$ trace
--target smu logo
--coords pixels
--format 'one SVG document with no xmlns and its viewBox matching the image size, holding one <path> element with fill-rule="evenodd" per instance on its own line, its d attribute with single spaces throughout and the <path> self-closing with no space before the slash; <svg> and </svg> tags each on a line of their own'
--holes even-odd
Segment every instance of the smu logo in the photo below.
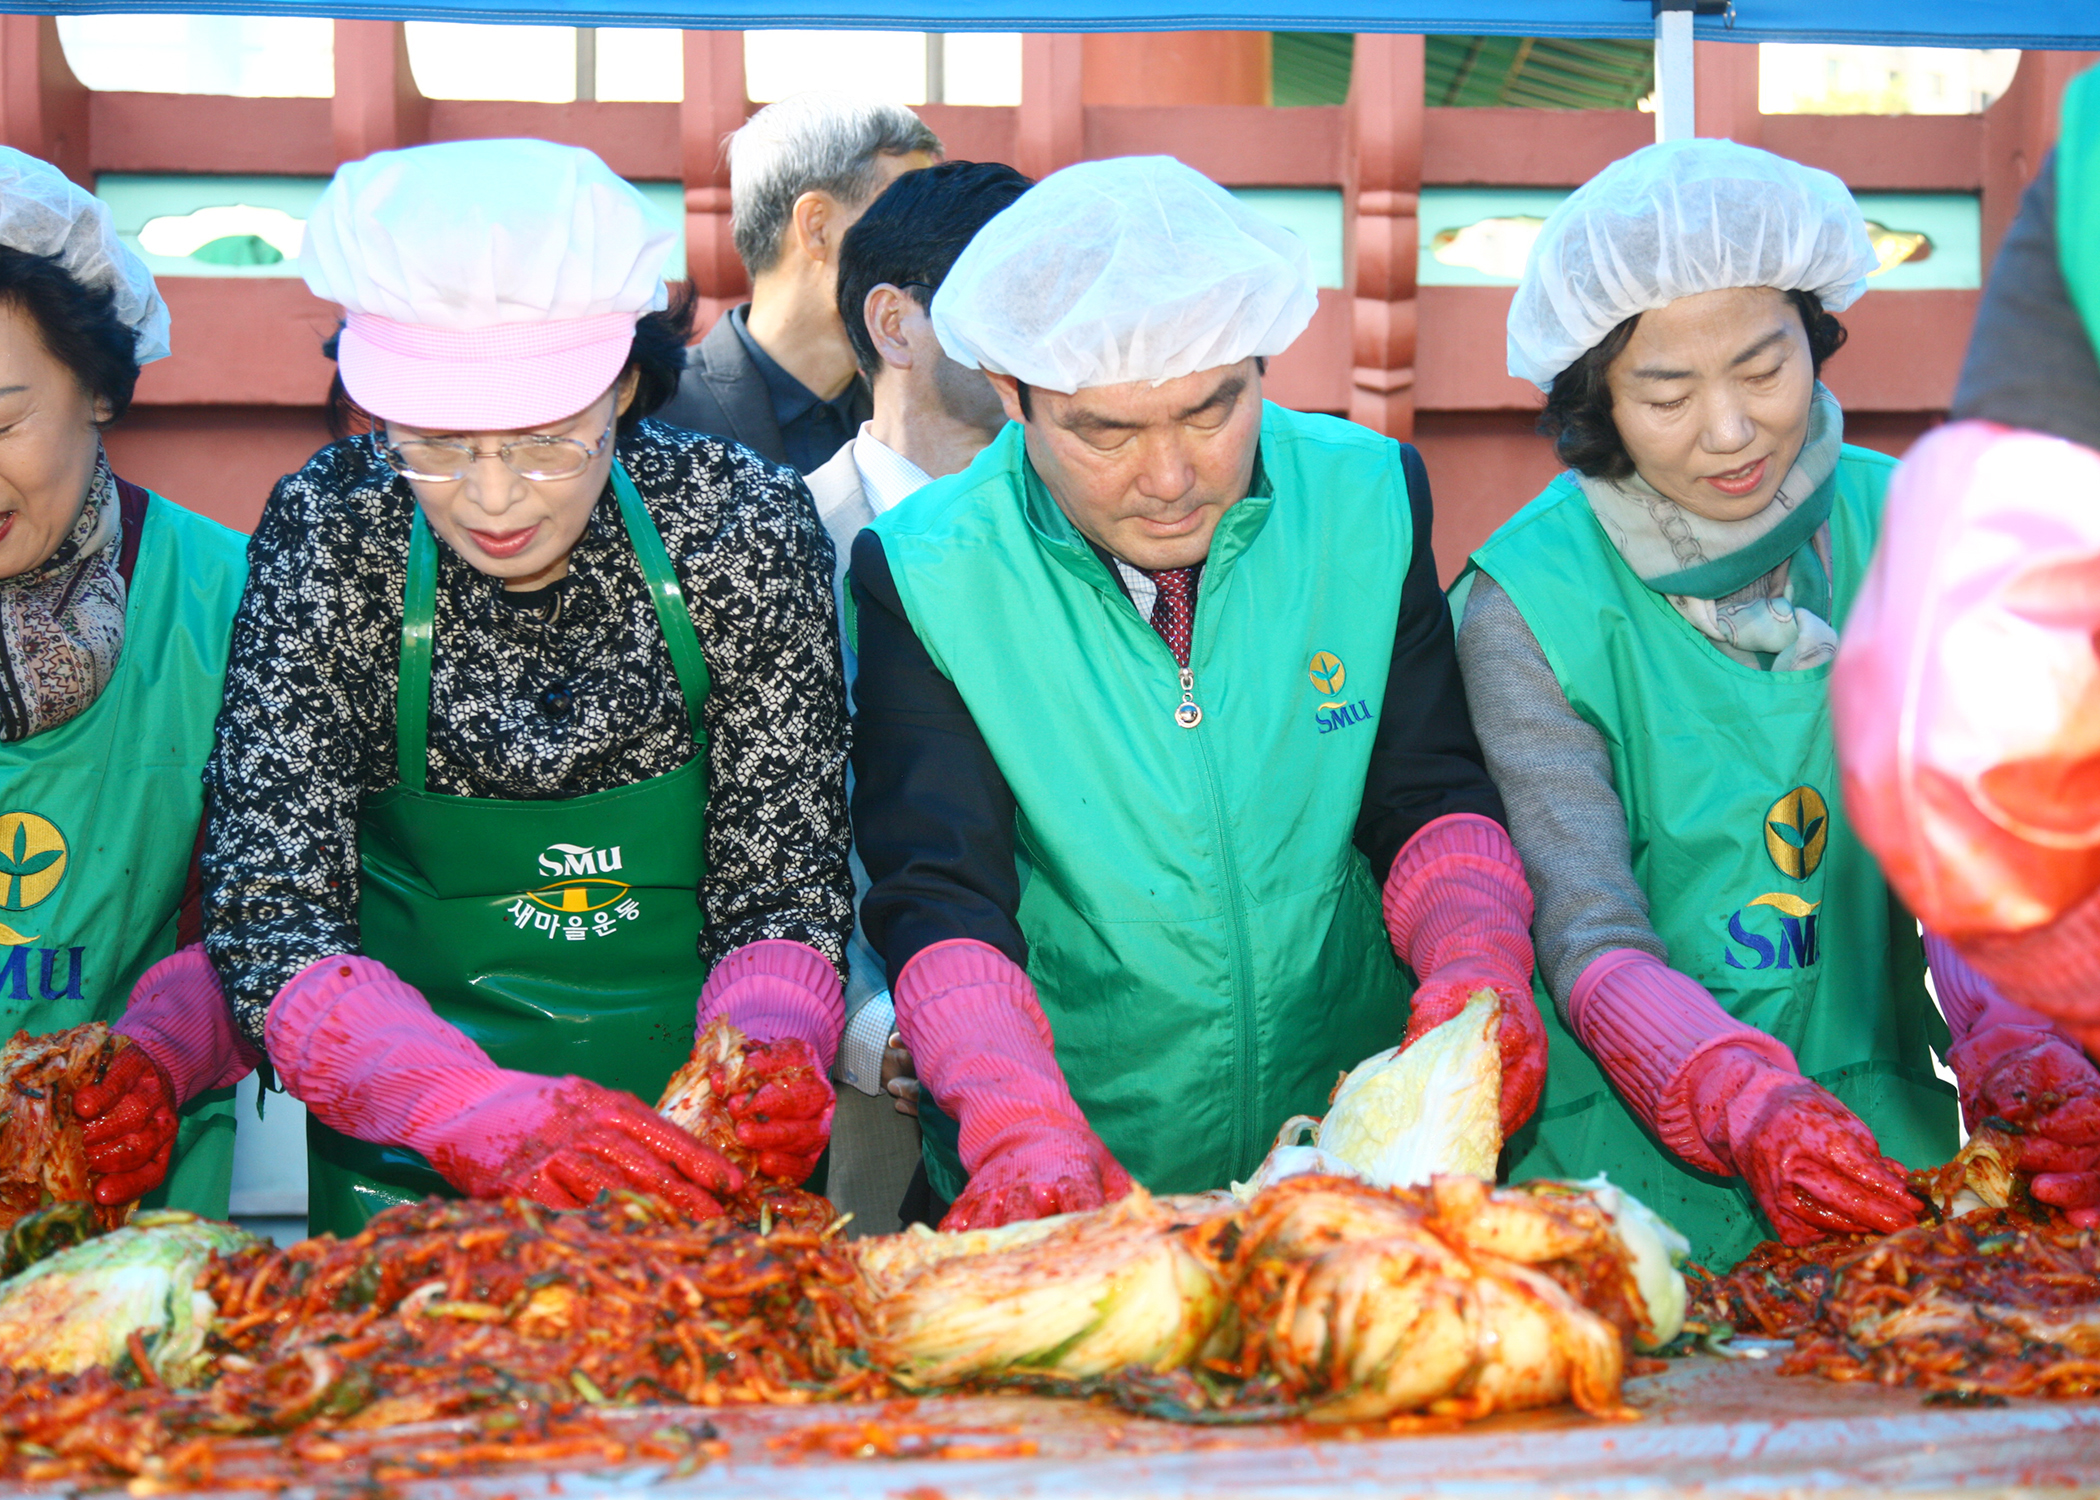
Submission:
<svg viewBox="0 0 2100 1500">
<path fill-rule="evenodd" d="M 566 876 L 590 876 L 609 873 L 622 869 L 623 859 L 620 845 L 602 849 L 556 843 L 538 856 L 538 863 L 543 873 L 554 880 Z"/>
<path fill-rule="evenodd" d="M 621 846 L 597 847 L 555 843 L 536 856 L 539 869 L 551 882 L 525 891 L 503 911 L 520 931 L 529 927 L 549 937 L 579 941 L 616 934 L 619 922 L 639 919 L 642 910 L 629 884 L 611 877 L 624 866 Z"/>
<path fill-rule="evenodd" d="M 31 811 L 0 813 L 0 909 L 17 918 L 53 896 L 70 868 L 69 846 L 61 830 L 49 820 Z M 84 946 L 32 947 L 40 934 L 20 932 L 0 919 L 0 947 L 6 950 L 0 965 L 0 1000 L 27 1003 L 83 998 Z M 65 978 L 59 978 L 59 964 L 64 963 Z"/>
<path fill-rule="evenodd" d="M 1324 735 L 1371 719 L 1372 713 L 1368 703 L 1361 699 L 1351 702 L 1339 698 L 1347 681 L 1346 669 L 1340 658 L 1331 652 L 1320 651 L 1313 656 L 1308 665 L 1308 677 L 1315 690 L 1325 699 L 1315 709 L 1314 718 L 1319 734 Z"/>
<path fill-rule="evenodd" d="M 1785 891 L 1760 895 L 1728 918 L 1724 958 L 1727 966 L 1739 969 L 1807 969 L 1820 960 L 1816 912 L 1821 903 L 1809 903 Z M 1776 933 L 1771 918 L 1764 915 L 1760 908 L 1776 913 Z"/>
</svg>

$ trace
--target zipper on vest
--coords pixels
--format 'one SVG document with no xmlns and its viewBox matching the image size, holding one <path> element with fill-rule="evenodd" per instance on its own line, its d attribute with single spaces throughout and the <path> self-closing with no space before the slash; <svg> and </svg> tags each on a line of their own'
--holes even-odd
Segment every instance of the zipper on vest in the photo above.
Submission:
<svg viewBox="0 0 2100 1500">
<path fill-rule="evenodd" d="M 1204 711 L 1194 702 L 1194 675 L 1190 668 L 1183 666 L 1180 670 L 1180 686 L 1183 700 L 1175 712 L 1176 723 L 1184 729 L 1193 729 L 1201 723 Z"/>
<path fill-rule="evenodd" d="M 1232 950 L 1232 986 L 1237 1064 L 1236 1092 L 1239 1104 L 1231 1149 L 1235 1172 L 1248 1157 L 1252 1143 L 1262 1139 L 1262 1122 L 1256 1118 L 1258 1101 L 1255 1010 L 1251 987 L 1253 965 L 1233 843 L 1220 779 L 1206 736 L 1196 736 L 1226 891 L 1228 920 Z M 1194 676 L 1191 668 L 1180 668 L 1180 684 L 1185 699 L 1176 719 L 1185 728 L 1194 729 L 1202 720 L 1202 710 L 1193 703 Z M 1194 718 L 1182 717 L 1191 710 Z"/>
</svg>

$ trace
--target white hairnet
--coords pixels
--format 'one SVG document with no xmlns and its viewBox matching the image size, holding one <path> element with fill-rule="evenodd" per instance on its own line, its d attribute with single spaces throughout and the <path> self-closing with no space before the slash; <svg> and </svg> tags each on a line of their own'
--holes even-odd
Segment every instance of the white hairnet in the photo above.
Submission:
<svg viewBox="0 0 2100 1500">
<path fill-rule="evenodd" d="M 1685 296 L 1742 286 L 1811 291 L 1833 312 L 1855 302 L 1878 261 L 1856 203 L 1840 178 L 1761 150 L 1724 140 L 1695 138 L 1648 146 L 1610 165 L 1571 195 L 1549 216 L 1531 250 L 1508 319 L 1508 372 L 1544 388 L 1623 320 Z"/>
<path fill-rule="evenodd" d="M 141 365 L 169 356 L 169 311 L 142 259 L 119 240 L 107 205 L 46 162 L 15 149 L 0 146 L 0 245 L 32 254 L 56 258 L 61 267 L 84 285 L 112 291 L 116 316 L 134 331 L 136 358 Z"/>
<path fill-rule="evenodd" d="M 1086 162 L 1052 174 L 987 223 L 958 257 L 933 300 L 931 321 L 945 351 L 954 359 L 1056 392 L 1145 380 L 1155 385 L 1196 372 L 1282 352 L 1304 330 L 1318 305 L 1308 251 L 1298 237 L 1250 210 L 1202 174 L 1168 156 Z"/>
<path fill-rule="evenodd" d="M 309 216 L 298 268 L 315 295 L 361 313 L 424 327 L 459 330 L 639 313 L 667 305 L 663 268 L 674 234 L 640 194 L 588 149 L 533 139 L 451 141 L 383 152 L 341 166 Z"/>
</svg>

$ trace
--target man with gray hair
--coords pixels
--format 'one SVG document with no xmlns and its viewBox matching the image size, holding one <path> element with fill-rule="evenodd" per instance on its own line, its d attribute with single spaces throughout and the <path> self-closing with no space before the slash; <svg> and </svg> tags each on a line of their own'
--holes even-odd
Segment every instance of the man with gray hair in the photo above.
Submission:
<svg viewBox="0 0 2100 1500">
<path fill-rule="evenodd" d="M 847 229 L 895 177 L 942 159 L 942 143 L 907 107 L 814 90 L 791 96 L 759 111 L 728 139 L 734 244 L 752 280 L 752 301 L 728 312 L 689 354 L 679 393 L 657 415 L 666 422 L 739 442 L 806 475 L 825 463 L 871 415 L 870 399 L 836 307 L 838 256 Z"/>
</svg>

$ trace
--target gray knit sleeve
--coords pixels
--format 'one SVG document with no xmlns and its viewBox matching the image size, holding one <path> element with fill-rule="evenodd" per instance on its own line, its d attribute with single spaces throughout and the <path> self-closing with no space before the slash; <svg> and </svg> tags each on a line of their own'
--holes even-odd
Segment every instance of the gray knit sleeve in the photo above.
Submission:
<svg viewBox="0 0 2100 1500">
<path fill-rule="evenodd" d="M 1625 810 L 1615 790 L 1608 750 L 1600 732 L 1572 710 L 1549 663 L 1513 601 L 1490 577 L 1476 573 L 1456 642 L 1473 722 L 1489 768 L 1507 807 L 1509 832 L 1525 864 L 1536 901 L 1534 940 L 1539 970 L 1564 1019 L 1573 987 L 1592 959 L 1613 948 L 1636 948 L 1667 962 L 1667 950 L 1648 919 L 1649 903 L 1633 872 Z"/>
<path fill-rule="evenodd" d="M 1980 419 L 2040 431 L 2091 447 L 2100 447 L 2100 368 L 2093 342 L 2072 302 L 2062 271 L 2057 246 L 2055 164 L 2052 152 L 2024 194 L 2020 210 L 1997 253 L 1979 307 L 1951 410 L 1955 420 Z"/>
</svg>

